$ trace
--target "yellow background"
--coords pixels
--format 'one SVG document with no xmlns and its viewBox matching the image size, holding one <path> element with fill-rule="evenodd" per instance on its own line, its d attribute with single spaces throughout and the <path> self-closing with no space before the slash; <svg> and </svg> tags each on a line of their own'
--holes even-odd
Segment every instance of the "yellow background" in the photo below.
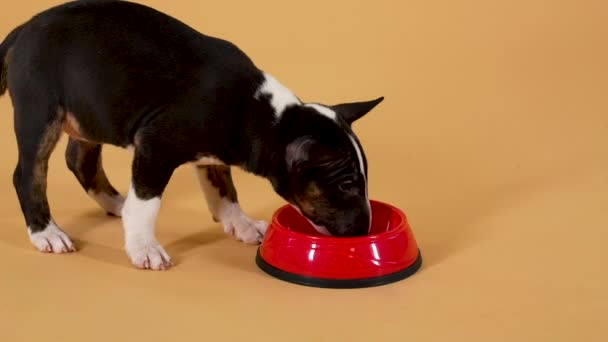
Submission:
<svg viewBox="0 0 608 342">
<path fill-rule="evenodd" d="M 74 255 L 52 256 L 39 254 L 30 246 L 11 181 L 16 159 L 10 98 L 0 99 L 0 339 L 4 341 L 106 341 L 110 340 L 239 341 L 608 341 L 608 247 L 608 7 L 605 1 L 453 1 L 449 0 L 411 1 L 170 1 L 144 1 L 208 34 L 232 40 L 260 65 L 304 99 L 332 103 L 386 96 L 385 102 L 355 126 L 370 161 L 370 196 L 402 207 L 410 219 L 424 257 L 424 267 L 412 278 L 389 286 L 358 290 L 323 290 L 287 284 L 263 274 L 254 264 L 255 248 L 228 239 L 210 217 L 191 168 L 180 168 L 169 186 L 158 223 L 158 236 L 178 265 L 166 274 L 133 270 L 122 248 L 122 230 L 120 221 L 106 217 L 86 195 L 64 165 L 65 137 L 53 156 L 49 180 L 49 199 L 56 220 L 76 241 L 81 251 Z M 236 181 L 244 207 L 253 217 L 267 219 L 282 202 L 265 181 L 237 171 Z M 4 37 L 13 27 L 58 1 L 3 1 L 0 12 L 0 35 Z M 110 179 L 124 193 L 129 182 L 130 152 L 106 147 L 104 157 Z"/>
</svg>

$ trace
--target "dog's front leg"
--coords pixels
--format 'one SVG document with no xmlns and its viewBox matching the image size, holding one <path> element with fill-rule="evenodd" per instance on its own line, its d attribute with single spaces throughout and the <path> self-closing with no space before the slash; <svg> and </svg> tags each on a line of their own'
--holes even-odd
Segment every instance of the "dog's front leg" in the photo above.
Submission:
<svg viewBox="0 0 608 342">
<path fill-rule="evenodd" d="M 158 242 L 155 236 L 155 223 L 161 204 L 161 197 L 177 164 L 166 160 L 163 156 L 149 151 L 140 151 L 136 149 L 133 163 L 131 187 L 122 210 L 122 215 L 125 237 L 125 245 L 126 251 L 134 266 L 144 269 L 165 270 L 173 265 L 170 257 Z"/>
<path fill-rule="evenodd" d="M 262 241 L 268 225 L 266 222 L 262 221 L 253 220 L 243 212 L 238 202 L 237 192 L 232 179 L 230 167 L 221 165 L 203 166 L 198 165 L 196 168 L 197 175 L 202 189 L 205 195 L 208 207 L 216 222 L 220 221 L 226 233 L 247 244 L 257 244 Z"/>
</svg>

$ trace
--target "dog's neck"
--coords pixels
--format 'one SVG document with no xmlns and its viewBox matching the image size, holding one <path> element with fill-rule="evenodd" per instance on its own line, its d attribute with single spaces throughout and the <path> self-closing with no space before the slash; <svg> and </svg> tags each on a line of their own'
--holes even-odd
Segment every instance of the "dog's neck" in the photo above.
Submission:
<svg viewBox="0 0 608 342">
<path fill-rule="evenodd" d="M 275 138 L 278 134 L 278 123 L 286 108 L 292 106 L 303 105 L 301 101 L 286 87 L 269 74 L 263 74 L 264 78 L 260 85 L 258 85 L 251 99 L 245 109 L 244 120 L 240 137 L 241 141 L 239 154 L 241 158 L 239 164 L 247 171 L 266 178 L 272 178 L 277 166 L 284 162 L 285 146 L 279 146 Z"/>
</svg>

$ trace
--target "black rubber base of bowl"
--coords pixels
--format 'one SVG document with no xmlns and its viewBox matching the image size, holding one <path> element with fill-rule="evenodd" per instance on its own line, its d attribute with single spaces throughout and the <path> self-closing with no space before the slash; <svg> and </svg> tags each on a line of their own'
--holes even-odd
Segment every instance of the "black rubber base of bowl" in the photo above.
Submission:
<svg viewBox="0 0 608 342">
<path fill-rule="evenodd" d="M 422 259 L 420 251 L 416 260 L 412 265 L 400 271 L 387 275 L 376 277 L 356 279 L 330 279 L 309 277 L 283 271 L 271 265 L 264 261 L 260 254 L 259 248 L 256 257 L 256 263 L 258 267 L 268 274 L 278 279 L 288 282 L 300 285 L 322 288 L 345 289 L 350 289 L 372 287 L 385 285 L 399 281 L 409 277 L 418 271 L 422 264 Z"/>
</svg>

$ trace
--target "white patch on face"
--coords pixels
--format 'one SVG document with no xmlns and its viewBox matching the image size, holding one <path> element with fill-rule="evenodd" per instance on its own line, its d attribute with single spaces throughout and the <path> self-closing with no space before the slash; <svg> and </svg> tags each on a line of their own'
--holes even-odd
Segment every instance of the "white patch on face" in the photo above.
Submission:
<svg viewBox="0 0 608 342">
<path fill-rule="evenodd" d="M 258 244 L 262 241 L 268 226 L 268 222 L 253 220 L 243 212 L 238 203 L 232 202 L 226 198 L 221 196 L 218 189 L 214 186 L 208 178 L 206 169 L 198 169 L 197 167 L 196 172 L 200 186 L 204 193 L 208 207 L 215 220 L 220 222 L 223 226 L 225 233 L 234 237 L 238 240 L 248 244 Z"/>
<path fill-rule="evenodd" d="M 360 168 L 360 172 L 361 174 L 364 178 L 365 179 L 364 165 L 362 153 L 355 139 L 350 135 L 349 136 L 349 137 L 356 151 L 359 163 Z"/>
<path fill-rule="evenodd" d="M 326 117 L 334 121 L 335 121 L 337 120 L 337 116 L 336 112 L 329 108 L 318 104 L 314 104 L 310 103 L 312 104 L 307 104 L 304 106 L 309 107 L 315 109 L 317 112 Z"/>
<path fill-rule="evenodd" d="M 104 192 L 96 193 L 92 190 L 88 192 L 88 195 L 96 201 L 100 206 L 103 209 L 107 212 L 113 215 L 120 217 L 121 213 L 125 200 L 122 195 L 111 195 Z"/>
<path fill-rule="evenodd" d="M 28 226 L 28 233 L 31 242 L 40 252 L 60 254 L 72 252 L 76 251 L 73 243 L 66 233 L 64 232 L 51 220 L 51 221 L 43 231 L 34 233 L 32 233 Z"/>
<path fill-rule="evenodd" d="M 160 209 L 161 201 L 158 197 L 147 200 L 143 200 L 138 198 L 132 185 L 122 210 L 122 215 L 125 237 L 125 245 L 127 253 L 131 260 L 134 266 L 144 269 L 163 270 L 167 269 L 172 266 L 171 259 L 155 238 L 155 224 L 158 213 Z"/>
<path fill-rule="evenodd" d="M 270 96 L 270 104 L 274 109 L 276 118 L 279 118 L 287 107 L 301 104 L 297 97 L 291 91 L 272 76 L 266 73 L 264 73 L 265 79 L 264 83 L 260 86 L 255 95 L 255 99 L 259 99 L 260 95 L 266 95 Z"/>
<path fill-rule="evenodd" d="M 372 214 L 370 200 L 369 202 L 368 189 L 367 180 L 365 175 L 365 171 L 362 152 L 361 151 L 358 144 L 354 138 L 350 135 L 349 136 L 349 137 L 356 151 L 360 167 L 360 172 L 364 180 L 365 192 L 366 202 L 369 210 L 370 216 L 370 227 L 368 227 L 368 232 L 370 228 L 371 230 L 371 218 Z"/>
</svg>

